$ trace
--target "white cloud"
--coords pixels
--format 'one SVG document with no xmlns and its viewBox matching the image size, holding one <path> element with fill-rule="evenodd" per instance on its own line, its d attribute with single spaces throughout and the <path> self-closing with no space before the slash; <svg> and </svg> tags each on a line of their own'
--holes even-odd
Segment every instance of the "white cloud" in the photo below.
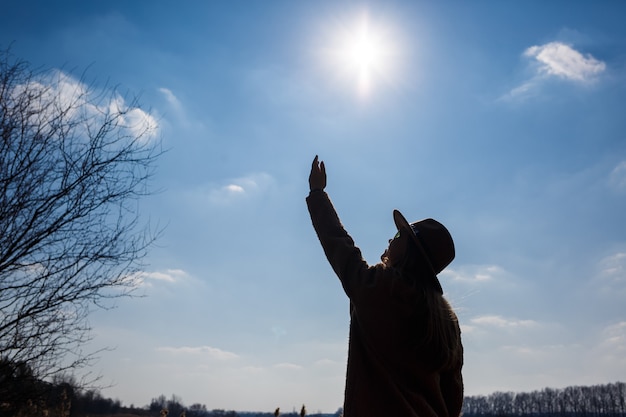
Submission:
<svg viewBox="0 0 626 417">
<path fill-rule="evenodd" d="M 438 275 L 444 279 L 469 284 L 475 284 L 493 281 L 504 278 L 506 271 L 498 265 L 464 265 L 459 268 L 447 268 Z"/>
<path fill-rule="evenodd" d="M 108 94 L 104 94 L 63 72 L 58 70 L 53 70 L 38 79 L 15 87 L 12 92 L 15 98 L 27 90 L 39 94 L 38 99 L 33 101 L 29 104 L 37 112 L 32 116 L 37 118 L 36 123 L 45 128 L 46 121 L 52 121 L 59 113 L 59 108 L 66 111 L 67 122 L 74 121 L 81 121 L 75 128 L 80 129 L 87 135 L 87 128 L 96 128 L 104 121 L 103 117 L 110 115 L 119 115 L 116 128 L 121 135 L 128 133 L 131 137 L 146 141 L 157 136 L 159 125 L 153 116 L 142 109 L 126 102 L 125 98 L 113 91 Z M 50 129 L 55 124 L 51 122 Z"/>
<path fill-rule="evenodd" d="M 618 297 L 626 293 L 626 252 L 622 251 L 619 251 L 603 258 L 599 264 L 599 273 L 597 278 L 601 282 L 600 289 L 603 293 L 614 295 Z"/>
<path fill-rule="evenodd" d="M 157 271 L 149 272 L 145 271 L 137 273 L 130 277 L 129 276 L 129 280 L 134 281 L 137 286 L 150 287 L 153 285 L 150 281 L 157 281 L 169 283 L 176 283 L 180 282 L 189 275 L 183 270 L 177 269 L 168 269 L 164 271 Z"/>
<path fill-rule="evenodd" d="M 273 177 L 266 173 L 256 173 L 243 177 L 229 180 L 221 185 L 210 185 L 204 193 L 209 203 L 216 205 L 227 205 L 239 200 L 255 196 L 266 192 L 274 183 Z"/>
<path fill-rule="evenodd" d="M 157 351 L 178 355 L 204 355 L 208 356 L 213 359 L 220 360 L 227 360 L 236 359 L 240 357 L 235 353 L 227 351 L 217 348 L 204 345 L 206 346 L 199 346 L 191 347 L 187 346 L 177 347 L 158 347 Z"/>
<path fill-rule="evenodd" d="M 584 55 L 574 49 L 569 45 L 559 42 L 551 42 L 543 45 L 530 47 L 524 52 L 524 56 L 533 58 L 540 64 L 539 69 L 540 73 L 580 82 L 586 82 L 592 80 L 606 69 L 606 64 L 598 60 L 589 54 Z"/>
<path fill-rule="evenodd" d="M 225 190 L 230 193 L 236 194 L 239 193 L 245 193 L 245 189 L 241 186 L 236 184 L 229 184 L 222 188 Z"/>
<path fill-rule="evenodd" d="M 504 328 L 525 328 L 534 327 L 538 325 L 537 321 L 532 320 L 528 320 L 510 319 L 497 315 L 486 315 L 473 318 L 469 321 L 473 324 L 478 325 L 495 327 Z"/>
<path fill-rule="evenodd" d="M 584 55 L 569 45 L 558 41 L 554 41 L 541 45 L 531 46 L 524 51 L 523 56 L 532 60 L 535 72 L 532 77 L 502 96 L 497 100 L 506 102 L 522 100 L 536 95 L 541 82 L 550 78 L 558 78 L 585 84 L 595 81 L 599 75 L 606 70 L 606 63 L 595 58 L 589 54 Z"/>
<path fill-rule="evenodd" d="M 125 113 L 121 119 L 120 127 L 125 128 L 131 131 L 133 136 L 144 140 L 148 140 L 156 136 L 159 125 L 156 119 L 150 114 L 139 108 L 125 108 Z"/>
<path fill-rule="evenodd" d="M 343 366 L 343 363 L 331 359 L 325 358 L 315 361 L 314 364 L 316 366 L 322 366 L 324 367 L 329 366 L 334 367 L 339 366 Z"/>
<path fill-rule="evenodd" d="M 285 363 L 279 363 L 274 365 L 275 368 L 288 370 L 292 370 L 297 371 L 303 369 L 302 366 L 296 364 L 290 363 Z"/>
</svg>

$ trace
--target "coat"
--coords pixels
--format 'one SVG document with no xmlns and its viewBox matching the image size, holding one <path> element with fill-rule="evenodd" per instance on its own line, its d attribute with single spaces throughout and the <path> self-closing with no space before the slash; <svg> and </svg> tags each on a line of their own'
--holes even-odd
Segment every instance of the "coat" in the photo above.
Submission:
<svg viewBox="0 0 626 417">
<path fill-rule="evenodd" d="M 458 362 L 444 369 L 433 368 L 434 353 L 411 342 L 425 329 L 424 290 L 400 275 L 394 268 L 379 264 L 369 266 L 363 259 L 360 251 L 342 225 L 327 194 L 323 191 L 312 191 L 306 200 L 313 225 L 328 260 L 340 280 L 344 290 L 350 301 L 350 332 L 344 404 L 344 417 L 459 417 L 463 400 L 462 353 Z M 458 323 L 454 321 L 456 327 L 459 333 Z"/>
</svg>

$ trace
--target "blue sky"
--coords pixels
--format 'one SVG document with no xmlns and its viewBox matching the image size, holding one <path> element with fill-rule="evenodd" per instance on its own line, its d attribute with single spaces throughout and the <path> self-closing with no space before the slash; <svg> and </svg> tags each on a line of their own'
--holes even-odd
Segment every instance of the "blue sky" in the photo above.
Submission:
<svg viewBox="0 0 626 417">
<path fill-rule="evenodd" d="M 141 407 L 160 394 L 180 396 L 185 404 L 202 403 L 211 408 L 270 411 L 307 405 L 309 411 L 333 412 L 342 405 L 348 333 L 348 303 L 319 246 L 305 207 L 310 164 L 316 153 L 326 162 L 330 195 L 346 227 L 370 263 L 377 262 L 394 230 L 391 212 L 398 207 L 411 221 L 432 216 L 448 226 L 456 242 L 457 258 L 440 276 L 446 295 L 459 314 L 466 349 L 464 375 L 467 395 L 613 382 L 626 376 L 626 87 L 626 4 L 618 1 L 430 2 L 412 1 L 370 2 L 219 2 L 88 2 L 4 1 L 0 18 L 0 45 L 37 67 L 55 68 L 85 79 L 97 88 L 112 84 L 138 99 L 156 122 L 165 147 L 152 186 L 162 191 L 142 201 L 141 214 L 167 227 L 149 256 L 140 298 L 119 300 L 113 310 L 95 312 L 90 319 L 95 336 L 88 349 L 111 347 L 89 371 L 103 375 L 104 395 Z"/>
</svg>

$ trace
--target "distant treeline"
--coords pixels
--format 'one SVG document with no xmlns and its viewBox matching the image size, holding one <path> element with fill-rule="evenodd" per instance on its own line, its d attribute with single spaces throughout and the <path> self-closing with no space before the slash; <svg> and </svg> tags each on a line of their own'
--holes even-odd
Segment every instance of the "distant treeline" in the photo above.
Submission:
<svg viewBox="0 0 626 417">
<path fill-rule="evenodd" d="M 172 395 L 169 399 L 162 395 L 151 400 L 150 404 L 139 408 L 122 406 L 121 401 L 103 397 L 98 390 L 81 389 L 72 377 L 57 378 L 47 383 L 36 378 L 29 367 L 23 363 L 16 364 L 0 357 L 0 417 L 44 417 L 125 416 L 145 416 L 190 417 L 300 417 L 337 417 L 341 415 L 341 407 L 334 413 L 325 414 L 306 411 L 304 404 L 300 411 L 266 410 L 258 412 L 244 412 L 231 410 L 209 409 L 206 405 L 197 403 L 185 407 L 180 396 Z M 529 393 L 497 392 L 484 396 L 468 396 L 464 398 L 463 417 L 626 417 L 626 383 L 617 382 L 603 385 L 585 386 L 572 386 L 562 389 L 547 388 Z"/>
<path fill-rule="evenodd" d="M 469 396 L 464 398 L 463 417 L 514 417 L 518 416 L 565 417 L 626 417 L 626 383 L 618 382 L 603 385 L 585 386 L 572 386 L 561 389 L 546 388 L 542 390 L 528 393 L 496 392 L 486 396 Z"/>
<path fill-rule="evenodd" d="M 484 396 L 468 396 L 464 398 L 463 417 L 626 417 L 626 383 L 617 382 L 602 385 L 584 386 L 572 386 L 561 389 L 545 388 L 538 391 L 520 393 L 506 392 L 497 392 Z M 180 397 L 173 395 L 168 400 L 162 395 L 152 400 L 150 405 L 141 409 L 120 407 L 119 401 L 106 400 L 97 394 L 87 392 L 75 397 L 77 408 L 82 408 L 82 413 L 88 410 L 92 416 L 99 407 L 101 412 L 108 408 L 109 413 L 130 413 L 138 415 L 157 416 L 162 409 L 169 409 L 168 417 L 179 417 L 184 410 L 186 417 L 273 417 L 277 415 L 272 412 L 246 412 L 216 409 L 210 410 L 203 404 L 195 404 L 185 407 Z M 337 417 L 341 415 L 341 408 L 334 413 L 305 413 L 309 417 Z M 294 417 L 302 414 L 294 410 L 282 411 L 278 414 L 282 417 Z M 85 414 L 73 414 L 79 416 Z"/>
<path fill-rule="evenodd" d="M 173 395 L 168 399 L 165 395 L 161 395 L 152 399 L 148 406 L 143 409 L 148 413 L 145 415 L 156 416 L 162 415 L 162 410 L 167 410 L 167 417 L 178 417 L 182 416 L 187 417 L 305 417 L 339 417 L 342 413 L 342 408 L 338 409 L 337 412 L 325 414 L 319 413 L 309 413 L 303 403 L 299 411 L 294 410 L 290 411 L 281 410 L 279 407 L 271 411 L 260 411 L 256 412 L 246 411 L 240 411 L 217 409 L 209 409 L 205 404 L 196 403 L 189 406 L 184 405 L 181 398 L 177 395 Z M 120 410 L 120 413 L 139 415 L 140 410 L 130 408 Z"/>
</svg>

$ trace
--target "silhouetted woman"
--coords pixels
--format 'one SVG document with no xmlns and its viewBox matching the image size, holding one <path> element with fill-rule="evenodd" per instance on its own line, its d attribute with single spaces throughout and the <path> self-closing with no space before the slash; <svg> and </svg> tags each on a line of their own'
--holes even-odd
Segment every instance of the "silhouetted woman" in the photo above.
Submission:
<svg viewBox="0 0 626 417">
<path fill-rule="evenodd" d="M 381 257 L 382 262 L 370 267 L 363 259 L 361 253 L 343 227 L 326 192 L 326 175 L 324 163 L 319 163 L 317 155 L 313 162 L 309 178 L 310 192 L 306 200 L 313 224 L 328 260 L 350 300 L 351 322 L 343 417 L 458 417 L 461 412 L 463 397 L 463 382 L 462 378 L 463 350 L 457 317 L 445 298 L 437 276 L 455 257 L 453 241 L 446 227 L 431 218 L 409 224 L 399 211 L 395 210 L 393 216 L 398 231 Z"/>
</svg>

